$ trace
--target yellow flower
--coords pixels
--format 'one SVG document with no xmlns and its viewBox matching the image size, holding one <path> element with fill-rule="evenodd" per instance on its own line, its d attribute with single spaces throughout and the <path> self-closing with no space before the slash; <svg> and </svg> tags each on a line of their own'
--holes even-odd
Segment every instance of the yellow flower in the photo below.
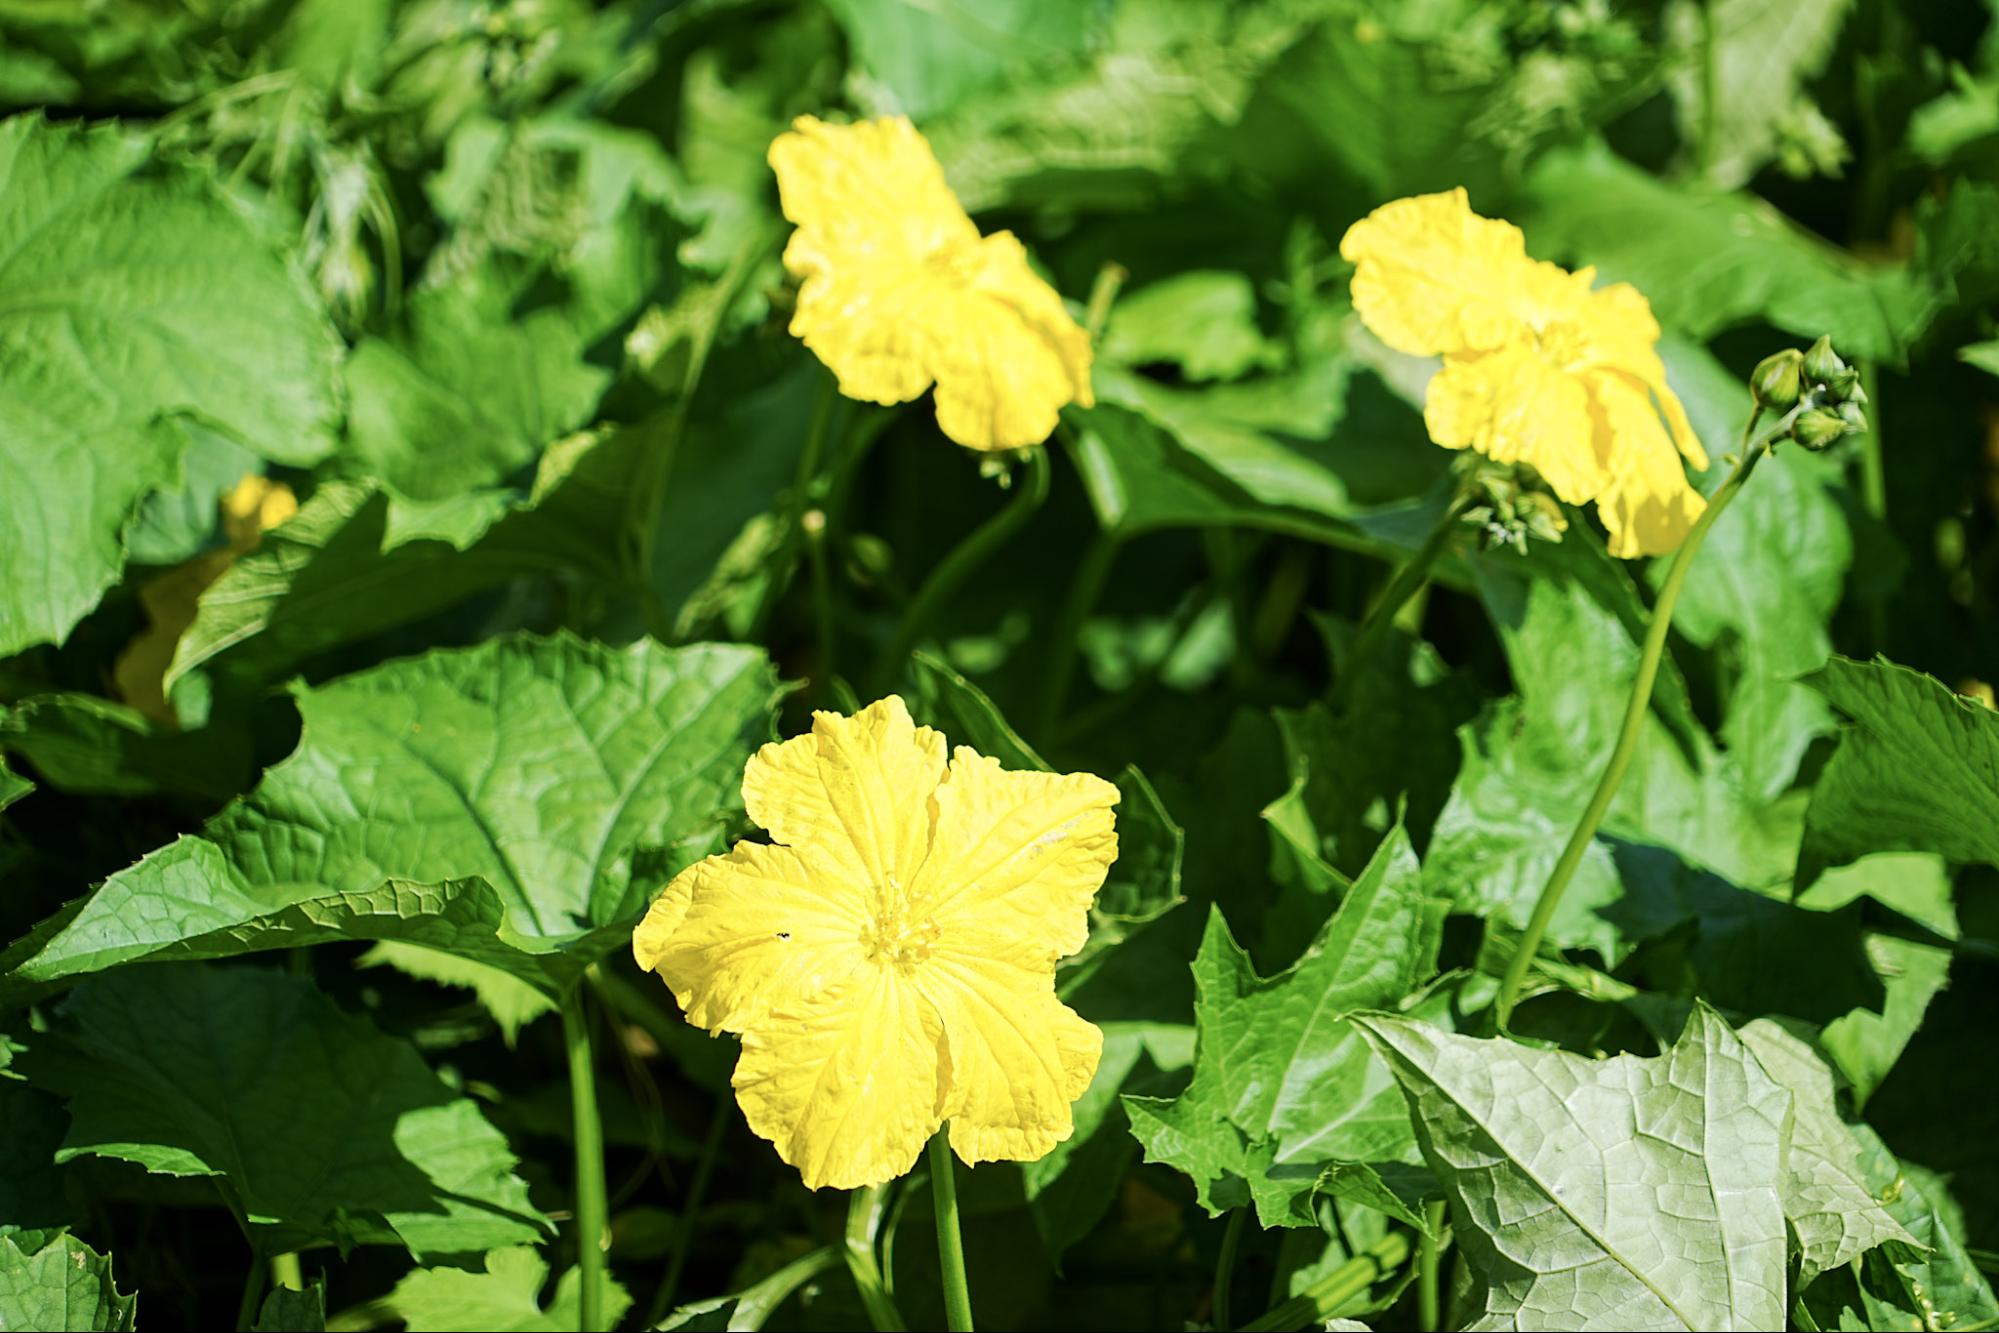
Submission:
<svg viewBox="0 0 1999 1333">
<path fill-rule="evenodd" d="M 177 717 L 163 690 L 163 680 L 181 638 L 197 615 L 201 596 L 242 556 L 256 549 L 264 532 L 293 517 L 299 506 L 290 487 L 257 474 L 246 474 L 219 500 L 226 547 L 196 556 L 140 588 L 137 595 L 148 616 L 148 628 L 135 635 L 114 664 L 113 679 L 119 694 L 129 706 L 157 722 L 172 725 Z"/>
<path fill-rule="evenodd" d="M 798 227 L 784 253 L 786 268 L 802 281 L 790 329 L 833 371 L 844 395 L 885 405 L 911 401 L 935 383 L 937 419 L 946 436 L 973 449 L 1001 450 L 1040 444 L 1053 431 L 1063 404 L 1091 405 L 1089 340 L 1052 289 L 1030 269 L 1024 247 L 1009 231 L 982 237 L 951 191 L 926 139 L 901 116 L 837 126 L 804 115 L 768 149 L 786 217 Z"/>
<path fill-rule="evenodd" d="M 1352 284 L 1353 305 L 1366 325 L 1389 346 L 1410 355 L 1443 357 L 1443 366 L 1429 386 L 1424 418 L 1433 440 L 1449 448 L 1469 447 L 1500 462 L 1524 461 L 1540 473 L 1563 500 L 1578 505 L 1594 500 L 1609 535 L 1610 553 L 1622 557 L 1666 553 L 1679 545 L 1706 504 L 1686 479 L 1681 457 L 1703 470 L 1708 462 L 1655 350 L 1660 331 L 1644 295 L 1622 282 L 1593 290 L 1594 269 L 1575 272 L 1529 258 L 1517 227 L 1471 213 L 1464 189 L 1389 202 L 1352 226 L 1341 242 L 1341 256 L 1357 265 Z"/>
<path fill-rule="evenodd" d="M 1088 907 L 1116 855 L 1115 786 L 1091 775 L 1013 772 L 961 745 L 948 760 L 942 734 L 914 725 L 902 700 L 892 695 L 849 717 L 817 712 L 811 733 L 764 747 L 746 765 L 743 792 L 749 814 L 776 844 L 743 842 L 680 873 L 637 928 L 633 948 L 640 967 L 660 972 L 692 1023 L 743 1039 L 732 1082 L 749 1125 L 800 1171 L 807 1187 L 858 1188 L 901 1176 L 946 1119 L 952 1146 L 965 1161 L 1038 1159 L 1073 1132 L 1071 1105 L 1095 1075 L 1102 1034 L 1056 999 L 1054 964 L 1086 942 Z"/>
</svg>

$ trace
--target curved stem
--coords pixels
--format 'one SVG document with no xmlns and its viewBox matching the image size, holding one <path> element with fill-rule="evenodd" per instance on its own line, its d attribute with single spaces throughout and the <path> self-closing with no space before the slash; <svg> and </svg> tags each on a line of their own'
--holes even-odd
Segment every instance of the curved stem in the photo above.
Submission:
<svg viewBox="0 0 1999 1333">
<path fill-rule="evenodd" d="M 1677 599 L 1696 554 L 1710 529 L 1750 475 L 1772 437 L 1789 428 L 1794 412 L 1753 442 L 1748 438 L 1761 412 L 1758 407 L 1745 428 L 1742 452 L 1729 476 L 1711 498 L 1676 553 L 1652 611 L 1629 701 L 1615 747 L 1595 790 L 1546 883 L 1501 982 L 1494 1005 L 1499 1030 L 1506 1031 L 1520 989 L 1561 897 L 1596 833 L 1634 755 L 1643 728 Z"/>
<path fill-rule="evenodd" d="M 953 1333 L 970 1333 L 974 1328 L 964 1261 L 964 1253 L 955 1186 L 955 1158 L 948 1140 L 948 1126 L 940 1128 L 930 1141 L 931 1188 L 935 1210 L 940 1270 L 948 1329 Z"/>
<path fill-rule="evenodd" d="M 673 1302 L 691 1250 L 700 1210 L 716 1166 L 722 1140 L 733 1117 L 733 1101 L 725 1094 L 718 1098 L 702 1146 L 699 1158 L 684 1199 L 681 1214 L 675 1226 L 667 1268 L 653 1299 L 645 1324 L 649 1328 L 658 1324 L 673 1307 Z"/>
<path fill-rule="evenodd" d="M 1243 1333 L 1280 1333 L 1284 1330 L 1296 1330 L 1330 1318 L 1335 1312 L 1409 1259 L 1409 1241 L 1402 1231 L 1394 1231 L 1373 1246 L 1343 1264 L 1299 1295 L 1288 1300 L 1243 1327 Z"/>
<path fill-rule="evenodd" d="M 1233 1272 L 1248 1214 L 1247 1208 L 1235 1208 L 1230 1214 L 1218 1255 L 1212 1302 L 1213 1327 L 1221 1333 L 1227 1333 L 1232 1328 L 1231 1309 L 1231 1292 Z"/>
<path fill-rule="evenodd" d="M 1064 707 L 1078 652 L 1077 639 L 1084 623 L 1097 604 L 1124 539 L 1110 529 L 1102 529 L 1092 539 L 1074 573 L 1050 639 L 1050 654 L 1037 713 L 1036 735 L 1042 744 L 1048 744 Z"/>
<path fill-rule="evenodd" d="M 855 1191 L 851 1194 L 844 1246 L 847 1265 L 873 1328 L 879 1333 L 903 1333 L 905 1326 L 877 1259 L 876 1238 L 887 1210 L 887 1187 L 878 1185 Z"/>
<path fill-rule="evenodd" d="M 1417 1290 L 1419 1327 L 1427 1333 L 1439 1333 L 1441 1326 L 1441 1297 L 1440 1262 L 1445 1214 L 1444 1200 L 1435 1200 L 1425 1205 L 1425 1220 L 1428 1230 L 1418 1237 L 1418 1286 Z"/>
<path fill-rule="evenodd" d="M 1045 445 L 1026 449 L 1025 471 L 1010 502 L 960 542 L 932 572 L 903 614 L 895 638 L 876 661 L 871 677 L 872 693 L 877 697 L 891 689 L 932 614 L 1039 510 L 1049 491 L 1050 468 Z"/>
<path fill-rule="evenodd" d="M 575 1212 L 581 1292 L 580 1300 L 582 1333 L 604 1333 L 603 1303 L 605 1268 L 604 1238 L 609 1215 L 603 1153 L 603 1133 L 598 1107 L 590 1029 L 580 984 L 566 991 L 560 1005 L 570 1085 L 575 1156 Z"/>
<path fill-rule="evenodd" d="M 1401 566 L 1369 610 L 1352 651 L 1340 670 L 1334 686 L 1333 705 L 1337 712 L 1349 706 L 1365 665 L 1380 649 L 1399 611 L 1429 580 L 1435 564 L 1446 554 L 1460 530 L 1460 519 L 1470 506 L 1472 497 L 1461 494 L 1451 503 L 1421 548 Z"/>
<path fill-rule="evenodd" d="M 266 1287 L 267 1261 L 260 1251 L 253 1250 L 250 1266 L 246 1276 L 235 1327 L 239 1330 L 251 1330 L 258 1319 Z"/>
</svg>

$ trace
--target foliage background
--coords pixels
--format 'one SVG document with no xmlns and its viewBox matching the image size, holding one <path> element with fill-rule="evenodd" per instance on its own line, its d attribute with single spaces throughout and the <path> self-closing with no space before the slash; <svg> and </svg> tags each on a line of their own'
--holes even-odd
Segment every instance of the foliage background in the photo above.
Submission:
<svg viewBox="0 0 1999 1333">
<path fill-rule="evenodd" d="M 1041 1164 L 981 1167 L 965 1180 L 974 1297 L 988 1327 L 1173 1327 L 1210 1318 L 1221 1206 L 1259 1209 L 1237 1261 L 1237 1315 L 1311 1285 L 1454 1171 L 1421 1155 L 1380 1057 L 1281 1046 L 1298 996 L 1419 1012 L 1469 1031 L 1612 741 L 1656 569 L 1611 562 L 1585 520 L 1560 545 L 1453 558 L 1377 660 L 1339 672 L 1369 598 L 1449 501 L 1449 460 L 1422 432 L 1422 368 L 1372 342 L 1349 313 L 1338 235 L 1385 199 L 1464 184 L 1480 212 L 1518 220 L 1534 253 L 1638 284 L 1661 317 L 1673 379 L 1717 460 L 1732 448 L 1758 358 L 1826 332 L 1863 368 L 1874 432 L 1824 455 L 1780 452 L 1716 529 L 1690 580 L 1639 761 L 1558 920 L 1522 1035 L 1583 1055 L 1656 1057 L 1699 1000 L 1808 1043 L 1795 1108 L 1930 1250 L 1851 1252 L 1810 1285 L 1811 1228 L 1791 1215 L 1789 1318 L 1798 1326 L 1991 1326 L 1999 1212 L 1991 1043 L 1999 722 L 1990 711 L 1999 492 L 1999 24 L 1982 4 L 1827 0 L 1639 4 L 1352 0 L 689 0 L 0 0 L 0 928 L 0 1311 L 111 1327 L 136 1289 L 148 1325 L 213 1327 L 238 1307 L 244 1269 L 301 1250 L 308 1294 L 268 1325 L 437 1328 L 573 1326 L 575 1236 L 558 996 L 599 957 L 614 992 L 592 991 L 614 1196 L 611 1266 L 643 1316 L 679 1253 L 671 1303 L 739 1291 L 841 1233 L 843 1201 L 810 1195 L 731 1114 L 725 1047 L 688 1031 L 623 956 L 631 918 L 672 870 L 742 831 L 733 785 L 747 749 L 857 695 L 923 574 L 1007 496 L 915 406 L 892 412 L 829 397 L 827 374 L 790 338 L 767 144 L 795 113 L 910 114 L 986 231 L 1011 226 L 1079 309 L 1109 264 L 1126 272 L 1099 343 L 1096 408 L 1068 413 L 1046 508 L 937 619 L 901 688 L 954 736 L 1007 759 L 1120 776 L 1125 856 L 1065 994 L 1108 1038 L 1075 1141 Z M 1329 971 L 1333 908 L 1386 894 L 1409 912 L 1383 989 Z M 919 1324 L 938 1302 L 922 1181 L 889 1220 L 898 1297 Z M 302 508 L 251 552 L 229 546 L 217 501 L 247 472 L 284 481 Z M 1250 1106 L 1215 1043 L 1269 999 L 1275 1103 Z M 1377 1154 L 1300 1146 L 1298 1132 L 1364 1102 L 1400 1126 Z M 771 1315 L 769 1327 L 864 1327 L 837 1268 Z M 1373 1209 L 1333 1166 L 1396 1161 L 1416 1174 Z M 1411 1297 L 1389 1281 L 1351 1307 L 1383 1327 L 1412 1326 Z M 826 471 L 799 475 L 805 440 L 823 425 Z M 691 1220 L 684 1210 L 704 1160 L 721 1164 Z"/>
</svg>

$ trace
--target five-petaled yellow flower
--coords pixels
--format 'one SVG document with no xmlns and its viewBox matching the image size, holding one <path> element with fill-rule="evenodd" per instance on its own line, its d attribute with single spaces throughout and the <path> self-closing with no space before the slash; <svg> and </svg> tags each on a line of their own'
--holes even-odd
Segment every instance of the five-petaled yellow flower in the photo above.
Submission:
<svg viewBox="0 0 1999 1333">
<path fill-rule="evenodd" d="M 1594 270 L 1569 271 L 1528 257 L 1519 228 L 1471 213 L 1464 189 L 1389 202 L 1352 226 L 1341 242 L 1341 255 L 1358 266 L 1351 285 L 1354 305 L 1365 324 L 1389 346 L 1411 355 L 1443 357 L 1443 367 L 1429 385 L 1424 417 L 1433 440 L 1449 448 L 1470 447 L 1500 462 L 1527 462 L 1569 504 L 1595 501 L 1615 556 L 1661 554 L 1679 546 L 1706 503 L 1687 481 L 1681 458 L 1704 470 L 1708 461 L 1655 353 L 1660 329 L 1643 294 L 1624 283 L 1593 289 Z"/>
<path fill-rule="evenodd" d="M 849 717 L 817 712 L 811 733 L 764 747 L 746 765 L 743 792 L 748 811 L 776 845 L 746 842 L 688 868 L 672 882 L 634 934 L 635 958 L 664 977 L 693 1024 L 742 1035 L 733 1083 L 748 1123 L 814 1188 L 876 1185 L 905 1173 L 944 1120 L 955 1152 L 967 1162 L 1037 1159 L 1072 1134 L 1072 1104 L 1095 1076 L 1102 1033 L 1060 1002 L 1053 987 L 1055 963 L 1085 943 L 1089 906 L 1116 855 L 1115 786 L 1092 775 L 1009 771 L 962 745 L 947 760 L 944 736 L 914 724 L 902 700 L 892 695 Z"/>
<path fill-rule="evenodd" d="M 937 419 L 946 436 L 973 449 L 1004 450 L 1039 444 L 1052 432 L 1063 404 L 1092 405 L 1089 340 L 1052 288 L 1032 271 L 1022 243 L 1009 231 L 982 237 L 949 187 L 927 141 L 905 117 L 834 126 L 804 115 L 768 149 L 785 215 L 797 228 L 784 253 L 786 268 L 801 281 L 791 329 L 834 373 L 844 395 L 885 405 L 911 401 L 935 383 Z"/>
</svg>

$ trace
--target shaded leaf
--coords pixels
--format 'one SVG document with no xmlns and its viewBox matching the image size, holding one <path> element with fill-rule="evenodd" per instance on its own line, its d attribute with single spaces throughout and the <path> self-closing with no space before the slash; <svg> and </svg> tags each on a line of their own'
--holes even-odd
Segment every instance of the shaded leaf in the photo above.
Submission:
<svg viewBox="0 0 1999 1333">
<path fill-rule="evenodd" d="M 91 1333 L 124 1333 L 134 1327 L 136 1297 L 118 1294 L 113 1282 L 110 1255 L 101 1255 L 73 1236 L 63 1235 L 32 1252 L 21 1249 L 14 1237 L 0 1235 L 0 1328 L 11 1330 L 76 1330 Z"/>
<path fill-rule="evenodd" d="M 384 1301 L 413 1333 L 556 1333 L 581 1326 L 581 1270 L 572 1268 L 561 1276 L 546 1308 L 540 1304 L 549 1269 L 547 1263 L 532 1249 L 521 1247 L 493 1251 L 485 1256 L 482 1273 L 448 1268 L 419 1269 L 402 1278 Z M 623 1287 L 606 1276 L 603 1305 L 606 1324 L 613 1327 L 632 1303 Z"/>
</svg>

